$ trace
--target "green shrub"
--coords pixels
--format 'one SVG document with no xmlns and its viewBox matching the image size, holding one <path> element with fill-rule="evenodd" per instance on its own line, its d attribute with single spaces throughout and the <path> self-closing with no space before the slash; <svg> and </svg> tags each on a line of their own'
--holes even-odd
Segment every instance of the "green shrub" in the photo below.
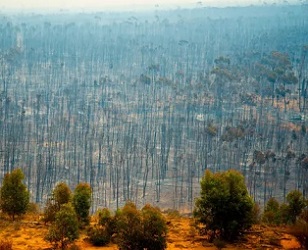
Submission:
<svg viewBox="0 0 308 250">
<path fill-rule="evenodd" d="M 302 211 L 306 204 L 305 205 L 305 200 L 301 192 L 297 190 L 296 190 L 289 192 L 286 198 L 288 203 L 288 215 L 289 223 L 293 224 L 296 222 L 296 218 L 302 213 Z"/>
<path fill-rule="evenodd" d="M 89 225 L 90 219 L 89 215 L 89 211 L 91 206 L 91 199 L 92 191 L 90 185 L 86 183 L 81 183 L 79 184 L 78 184 L 74 191 L 72 202 L 77 215 L 80 227 L 82 228 L 85 226 Z"/>
<path fill-rule="evenodd" d="M 136 250 L 143 249 L 143 234 L 142 219 L 141 212 L 137 210 L 136 206 L 132 202 L 128 202 L 123 208 L 119 214 L 119 219 L 117 223 L 117 233 L 116 240 L 119 247 L 123 250 L 127 250 L 134 249 Z"/>
<path fill-rule="evenodd" d="M 158 208 L 153 207 L 149 205 L 147 205 L 142 209 L 142 213 L 143 233 L 144 231 L 143 240 L 143 247 L 146 249 L 150 250 L 154 250 L 165 249 L 167 245 L 166 241 L 167 233 L 167 227 L 166 222 L 161 212 Z"/>
<path fill-rule="evenodd" d="M 53 244 L 54 247 L 57 248 L 66 249 L 68 245 L 78 238 L 79 234 L 78 229 L 78 221 L 77 216 L 72 205 L 68 203 L 61 206 L 60 210 L 56 213 L 55 220 L 51 225 L 47 234 L 45 238 L 45 240 Z"/>
<path fill-rule="evenodd" d="M 87 234 L 91 243 L 96 246 L 104 246 L 108 244 L 111 240 L 114 233 L 115 235 L 116 231 L 116 216 L 111 216 L 111 215 L 110 211 L 106 208 L 102 209 L 97 212 L 98 216 L 98 222 L 94 226 L 89 228 L 87 232 Z"/>
<path fill-rule="evenodd" d="M 51 196 L 47 201 L 46 205 L 44 209 L 44 215 L 43 220 L 45 223 L 52 222 L 55 220 L 56 213 L 60 210 L 61 206 L 70 202 L 71 198 L 71 191 L 67 184 L 62 182 L 56 185 L 53 191 Z"/>
<path fill-rule="evenodd" d="M 287 202 L 280 205 L 278 201 L 274 198 L 270 198 L 267 203 L 265 207 L 264 212 L 262 219 L 265 223 L 272 225 L 278 225 L 282 223 L 285 224 L 294 224 L 296 221 L 296 219 L 301 213 L 306 204 L 301 192 L 300 192 L 296 190 L 289 192 L 286 198 Z"/>
<path fill-rule="evenodd" d="M 89 228 L 87 232 L 88 238 L 89 236 L 89 241 L 95 246 L 104 246 L 108 244 L 111 240 L 111 236 L 106 229 L 98 225 L 96 225 L 94 226 Z"/>
<path fill-rule="evenodd" d="M 158 208 L 155 208 L 147 204 L 140 212 L 132 202 L 128 202 L 123 208 L 123 209 L 117 212 L 117 228 L 116 239 L 119 246 L 122 250 L 130 250 L 128 249 L 141 250 L 145 249 L 150 250 L 162 250 L 166 248 L 166 243 L 167 229 L 166 222 L 163 216 Z"/>
<path fill-rule="evenodd" d="M 262 218 L 262 221 L 267 224 L 272 225 L 279 225 L 281 222 L 281 217 L 280 213 L 281 211 L 279 202 L 274 198 L 272 197 L 267 201 Z"/>
<path fill-rule="evenodd" d="M 21 169 L 14 169 L 11 173 L 7 173 L 4 177 L 2 186 L 0 190 L 0 207 L 2 211 L 10 216 L 14 220 L 16 215 L 21 215 L 26 213 L 28 207 L 29 201 L 29 193 L 26 187 L 22 182 L 24 178 L 24 175 Z"/>
<path fill-rule="evenodd" d="M 201 181 L 201 196 L 196 200 L 194 212 L 194 216 L 197 222 L 203 226 L 202 230 L 208 234 L 212 240 L 215 238 L 222 238 L 228 241 L 234 240 L 245 230 L 251 227 L 253 222 L 253 209 L 254 203 L 249 195 L 245 184 L 243 175 L 235 170 L 230 170 L 223 172 L 213 174 L 211 171 L 207 170 Z"/>
</svg>

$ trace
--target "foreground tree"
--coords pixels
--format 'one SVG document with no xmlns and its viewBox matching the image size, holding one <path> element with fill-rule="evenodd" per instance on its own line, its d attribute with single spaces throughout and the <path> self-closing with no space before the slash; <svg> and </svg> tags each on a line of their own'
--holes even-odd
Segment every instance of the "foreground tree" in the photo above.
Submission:
<svg viewBox="0 0 308 250">
<path fill-rule="evenodd" d="M 160 210 L 159 209 L 147 204 L 143 208 L 141 212 L 142 212 L 143 223 L 144 239 L 144 245 L 145 249 L 152 250 L 165 249 L 167 246 L 166 237 L 167 239 L 167 225 L 163 216 Z"/>
<path fill-rule="evenodd" d="M 225 172 L 215 173 L 215 174 L 208 170 L 207 170 L 201 181 L 201 196 L 196 201 L 195 205 L 194 216 L 199 223 L 204 226 L 204 229 L 209 235 L 212 240 L 219 237 L 229 241 L 236 239 L 243 231 L 251 227 L 253 222 L 253 200 L 249 195 L 245 184 L 243 175 L 235 170 L 229 170 Z"/>
<path fill-rule="evenodd" d="M 51 196 L 47 201 L 47 203 L 44 209 L 44 221 L 45 223 L 49 222 L 53 222 L 55 219 L 56 214 L 60 209 L 62 205 L 66 204 L 70 201 L 71 197 L 71 191 L 67 184 L 62 182 L 56 185 L 53 191 Z"/>
<path fill-rule="evenodd" d="M 278 201 L 273 197 L 269 199 L 266 204 L 262 218 L 263 222 L 270 225 L 279 225 L 281 222 L 280 205 Z"/>
<path fill-rule="evenodd" d="M 112 237 L 116 232 L 117 214 L 113 216 L 112 216 L 110 211 L 106 208 L 102 209 L 97 212 L 97 221 L 95 225 L 89 228 L 87 234 L 89 238 L 89 241 L 95 246 L 104 246 L 108 244 L 111 241 Z"/>
<path fill-rule="evenodd" d="M 56 213 L 55 220 L 51 225 L 47 234 L 45 238 L 45 240 L 53 244 L 54 248 L 56 249 L 60 248 L 61 249 L 66 249 L 68 245 L 69 244 L 79 237 L 78 225 L 78 221 L 77 216 L 72 205 L 68 203 L 61 206 L 60 210 Z"/>
<path fill-rule="evenodd" d="M 287 196 L 287 201 L 288 203 L 287 208 L 288 216 L 289 223 L 293 224 L 296 222 L 296 218 L 300 215 L 305 207 L 306 206 L 305 201 L 301 192 L 297 190 L 292 190 L 294 191 L 289 192 Z"/>
<path fill-rule="evenodd" d="M 126 250 L 134 249 L 139 250 L 147 249 L 150 250 L 162 250 L 166 249 L 166 243 L 167 229 L 166 222 L 158 208 L 155 208 L 147 204 L 140 212 L 134 204 L 130 202 L 125 205 L 123 209 L 117 212 L 117 228 L 116 239 L 118 244 L 121 249 Z"/>
<path fill-rule="evenodd" d="M 74 191 L 73 199 L 72 200 L 74 208 L 76 212 L 78 218 L 79 224 L 82 227 L 89 225 L 90 220 L 89 217 L 89 212 L 91 205 L 91 199 L 92 191 L 90 185 L 86 183 L 81 183 L 79 184 L 78 184 Z"/>
<path fill-rule="evenodd" d="M 2 186 L 0 192 L 0 206 L 2 211 L 6 213 L 14 220 L 16 215 L 20 215 L 26 213 L 29 202 L 29 193 L 26 187 L 22 182 L 24 178 L 24 175 L 21 169 L 14 169 L 11 173 L 7 173 L 4 178 Z"/>
</svg>

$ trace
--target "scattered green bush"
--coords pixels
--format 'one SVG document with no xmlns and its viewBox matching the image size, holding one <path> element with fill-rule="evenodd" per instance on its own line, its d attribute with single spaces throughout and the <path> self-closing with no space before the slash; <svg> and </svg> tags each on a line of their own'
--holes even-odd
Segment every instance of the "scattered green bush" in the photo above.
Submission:
<svg viewBox="0 0 308 250">
<path fill-rule="evenodd" d="M 143 242 L 144 248 L 148 249 L 149 250 L 154 250 L 165 249 L 167 246 L 166 240 L 167 234 L 167 227 L 166 222 L 161 212 L 158 208 L 153 207 L 149 205 L 145 205 L 141 212 L 142 213 L 143 233 L 144 231 L 143 238 Z"/>
<path fill-rule="evenodd" d="M 89 213 L 91 205 L 91 199 L 92 191 L 90 185 L 87 183 L 81 183 L 79 184 L 78 184 L 74 191 L 72 202 L 78 218 L 79 224 L 79 225 L 82 229 L 85 226 L 89 225 L 90 221 Z"/>
<path fill-rule="evenodd" d="M 10 216 L 14 220 L 16 215 L 21 215 L 26 213 L 28 207 L 29 201 L 29 193 L 26 187 L 22 182 L 24 178 L 24 175 L 21 169 L 14 169 L 11 173 L 7 173 L 4 177 L 2 186 L 0 190 L 0 207 L 2 211 Z"/>
<path fill-rule="evenodd" d="M 293 224 L 296 222 L 296 218 L 302 213 L 302 211 L 306 204 L 305 205 L 305 200 L 301 192 L 297 190 L 296 190 L 289 192 L 286 198 L 288 203 L 288 222 L 292 224 Z"/>
<path fill-rule="evenodd" d="M 278 201 L 274 198 L 272 197 L 267 201 L 262 218 L 262 221 L 267 224 L 272 225 L 279 225 L 281 222 L 280 209 L 280 205 Z"/>
<path fill-rule="evenodd" d="M 120 249 L 125 250 L 131 250 L 129 249 L 140 250 L 146 249 L 149 250 L 162 250 L 166 248 L 167 227 L 166 222 L 160 210 L 147 204 L 141 211 L 136 208 L 135 204 L 131 202 L 127 202 L 123 209 L 118 209 L 113 217 L 109 210 L 105 209 L 98 211 L 98 221 L 96 225 L 89 228 L 88 233 L 89 239 L 92 244 L 98 246 L 103 246 L 107 244 L 114 238 Z"/>
<path fill-rule="evenodd" d="M 47 234 L 45 238 L 45 240 L 53 244 L 54 248 L 56 249 L 60 248 L 61 249 L 66 249 L 68 245 L 78 238 L 79 235 L 78 222 L 77 216 L 72 205 L 69 203 L 62 205 L 59 211 L 55 214 L 55 219 L 51 225 Z"/>
<path fill-rule="evenodd" d="M 289 224 L 293 224 L 296 222 L 296 218 L 300 215 L 306 205 L 306 202 L 301 193 L 300 191 L 294 190 L 295 191 L 290 191 L 286 197 L 287 203 L 279 204 L 279 202 L 274 198 L 270 198 L 266 204 L 262 218 L 263 222 L 264 222 L 270 225 Z"/>
<path fill-rule="evenodd" d="M 52 222 L 55 220 L 56 214 L 60 209 L 62 205 L 67 204 L 71 199 L 71 191 L 67 184 L 62 182 L 56 185 L 52 193 L 51 197 L 47 200 L 46 205 L 44 209 L 44 213 L 43 220 L 45 223 Z"/>
<path fill-rule="evenodd" d="M 94 226 L 89 228 L 87 232 L 87 234 L 91 243 L 96 246 L 104 246 L 108 244 L 111 240 L 114 233 L 115 235 L 117 226 L 116 224 L 116 220 L 117 216 L 111 216 L 111 215 L 110 211 L 106 208 L 103 209 L 98 211 L 98 222 Z"/>
<path fill-rule="evenodd" d="M 89 241 L 95 246 L 104 246 L 111 242 L 111 236 L 106 229 L 98 225 L 96 225 L 94 226 L 89 228 L 87 232 L 88 238 L 89 236 Z"/>
<path fill-rule="evenodd" d="M 119 214 L 119 220 L 117 224 L 117 231 L 116 240 L 119 247 L 123 250 L 136 249 L 136 250 L 143 249 L 143 237 L 142 218 L 141 213 L 132 202 L 128 202 L 123 208 Z"/>
<path fill-rule="evenodd" d="M 253 222 L 254 203 L 249 195 L 245 184 L 243 175 L 235 170 L 230 170 L 218 173 L 212 173 L 211 171 L 207 170 L 201 181 L 201 196 L 196 200 L 194 212 L 194 216 L 197 222 L 203 226 L 202 231 L 208 234 L 211 240 L 218 238 L 222 238 L 228 241 L 234 240 L 245 230 L 251 227 Z"/>
</svg>

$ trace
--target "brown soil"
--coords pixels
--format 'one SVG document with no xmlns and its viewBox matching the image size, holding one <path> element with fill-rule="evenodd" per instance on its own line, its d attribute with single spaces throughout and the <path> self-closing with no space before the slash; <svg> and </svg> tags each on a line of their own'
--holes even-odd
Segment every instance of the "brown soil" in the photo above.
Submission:
<svg viewBox="0 0 308 250">
<path fill-rule="evenodd" d="M 51 245 L 43 240 L 44 236 L 47 233 L 48 227 L 38 220 L 38 217 L 28 217 L 22 220 L 13 222 L 4 219 L 0 219 L 0 239 L 8 239 L 12 241 L 14 250 L 30 249 L 37 250 L 49 249 Z M 224 249 L 299 249 L 300 247 L 298 243 L 294 237 L 286 233 L 283 228 L 276 228 L 258 225 L 253 228 L 241 241 L 233 244 L 227 244 Z M 173 215 L 174 216 L 166 216 L 168 223 L 169 230 L 168 237 L 168 250 L 178 250 L 182 249 L 201 250 L 211 250 L 217 249 L 213 244 L 208 242 L 205 237 L 199 236 L 195 228 L 194 228 L 192 219 Z M 82 233 L 80 239 L 76 241 L 76 245 L 83 249 L 94 250 L 99 249 L 110 250 L 114 250 L 118 249 L 116 245 L 112 245 L 105 247 L 94 247 L 86 241 L 86 235 Z"/>
</svg>

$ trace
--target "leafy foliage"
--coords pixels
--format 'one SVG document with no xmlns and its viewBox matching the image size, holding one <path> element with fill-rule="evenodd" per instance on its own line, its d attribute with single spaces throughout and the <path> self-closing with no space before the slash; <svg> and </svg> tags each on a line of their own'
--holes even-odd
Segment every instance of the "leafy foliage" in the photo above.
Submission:
<svg viewBox="0 0 308 250">
<path fill-rule="evenodd" d="M 7 173 L 4 177 L 3 183 L 0 192 L 1 199 L 0 202 L 0 206 L 3 212 L 7 213 L 14 221 L 16 215 L 20 215 L 26 213 L 29 202 L 29 193 L 26 187 L 22 182 L 24 178 L 24 175 L 21 169 L 14 169 L 11 173 Z"/>
<path fill-rule="evenodd" d="M 281 222 L 280 209 L 280 205 L 278 201 L 275 198 L 271 197 L 267 202 L 265 207 L 262 219 L 265 223 L 272 225 L 279 225 Z"/>
<path fill-rule="evenodd" d="M 89 219 L 89 212 L 91 205 L 91 199 L 92 191 L 90 185 L 86 183 L 82 183 L 78 184 L 74 192 L 73 199 L 73 205 L 77 215 L 80 226 L 83 227 L 87 225 L 89 225 L 90 220 Z"/>
<path fill-rule="evenodd" d="M 111 215 L 110 211 L 106 208 L 103 209 L 98 211 L 98 223 L 92 227 L 89 228 L 87 233 L 90 241 L 93 245 L 98 246 L 104 246 L 108 244 L 111 240 L 114 233 L 116 233 L 116 220 L 117 216 L 111 216 Z"/>
<path fill-rule="evenodd" d="M 143 236 L 144 238 L 143 243 L 145 248 L 149 250 L 165 249 L 167 246 L 166 242 L 167 230 L 167 226 L 164 218 L 159 209 L 151 206 L 150 205 L 146 205 L 142 210 L 143 226 L 144 235 Z"/>
<path fill-rule="evenodd" d="M 55 248 L 57 248 L 66 249 L 69 243 L 71 243 L 76 239 L 79 237 L 78 225 L 78 221 L 77 216 L 72 205 L 68 203 L 61 206 L 60 210 L 56 213 L 55 220 L 51 225 L 49 229 L 48 233 L 45 238 L 45 240 L 51 242 Z"/>
<path fill-rule="evenodd" d="M 118 211 L 117 230 L 117 237 L 116 235 L 117 242 L 120 248 L 124 250 L 134 249 L 139 250 L 147 249 L 150 250 L 162 250 L 166 248 L 166 240 L 167 228 L 165 220 L 162 215 L 159 209 L 151 206 L 147 204 L 140 212 L 132 202 L 128 202 L 121 211 Z"/>
<path fill-rule="evenodd" d="M 48 199 L 46 205 L 44 209 L 44 221 L 45 223 L 52 222 L 55 220 L 56 213 L 58 212 L 63 204 L 67 204 L 70 201 L 71 197 L 71 191 L 67 184 L 62 182 L 57 184 L 52 193 L 52 197 Z"/>
<path fill-rule="evenodd" d="M 289 192 L 286 198 L 287 198 L 287 203 L 279 204 L 279 202 L 274 198 L 273 197 L 269 199 L 264 210 L 263 219 L 264 222 L 271 225 L 278 225 L 282 223 L 285 224 L 293 224 L 296 222 L 296 218 L 300 215 L 304 208 L 306 204 L 305 205 L 305 200 L 302 195 L 302 193 L 297 190 L 294 190 Z"/>
<path fill-rule="evenodd" d="M 118 246 L 123 250 L 136 249 L 136 250 L 143 249 L 142 238 L 143 238 L 142 217 L 140 211 L 137 210 L 136 206 L 132 202 L 128 202 L 123 208 L 119 215 L 119 220 L 117 224 L 117 236 L 116 238 Z"/>
<path fill-rule="evenodd" d="M 288 219 L 291 224 L 294 224 L 296 221 L 297 215 L 298 217 L 301 213 L 306 204 L 305 205 L 305 200 L 302 194 L 302 193 L 297 190 L 296 190 L 289 192 L 286 198 L 287 198 L 288 206 Z"/>
<path fill-rule="evenodd" d="M 89 241 L 95 246 L 104 246 L 108 244 L 110 242 L 111 238 L 110 234 L 108 234 L 108 231 L 104 228 L 98 225 L 96 225 L 94 226 L 89 228 L 87 232 L 88 238 L 89 236 Z"/>
<path fill-rule="evenodd" d="M 201 181 L 201 196 L 196 201 L 195 205 L 194 216 L 198 222 L 204 226 L 204 230 L 210 235 L 211 239 L 219 237 L 229 241 L 236 239 L 244 230 L 249 228 L 252 226 L 253 218 L 253 202 L 247 191 L 242 174 L 234 170 L 229 170 L 225 172 L 217 173 L 213 174 L 211 171 L 207 170 Z"/>
</svg>

